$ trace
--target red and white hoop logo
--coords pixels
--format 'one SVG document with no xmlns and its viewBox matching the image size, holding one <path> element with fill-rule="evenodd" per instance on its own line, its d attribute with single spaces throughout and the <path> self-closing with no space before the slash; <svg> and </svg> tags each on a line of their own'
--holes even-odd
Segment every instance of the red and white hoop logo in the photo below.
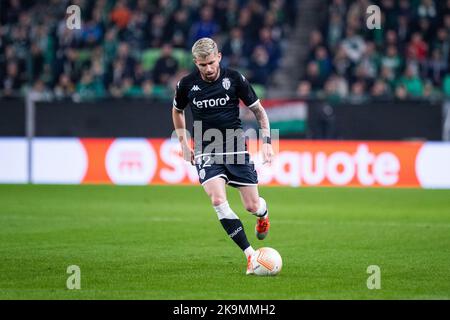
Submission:
<svg viewBox="0 0 450 320">
<path fill-rule="evenodd" d="M 111 145 L 106 155 L 105 163 L 107 173 L 112 182 L 116 184 L 135 184 L 142 185 L 149 184 L 154 177 L 157 167 L 158 162 L 155 151 L 149 141 L 145 139 L 116 139 Z"/>
</svg>

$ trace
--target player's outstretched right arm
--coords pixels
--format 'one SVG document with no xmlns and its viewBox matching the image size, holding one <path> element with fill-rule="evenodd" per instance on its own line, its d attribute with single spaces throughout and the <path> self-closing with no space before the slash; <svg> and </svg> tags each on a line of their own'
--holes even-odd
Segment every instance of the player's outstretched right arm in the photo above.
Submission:
<svg viewBox="0 0 450 320">
<path fill-rule="evenodd" d="M 182 149 L 183 157 L 186 161 L 188 161 L 193 165 L 195 164 L 194 159 L 194 152 L 190 145 L 190 141 L 187 137 L 187 132 L 185 122 L 185 116 L 183 110 L 179 110 L 175 108 L 172 108 L 172 117 L 175 130 Z"/>
</svg>

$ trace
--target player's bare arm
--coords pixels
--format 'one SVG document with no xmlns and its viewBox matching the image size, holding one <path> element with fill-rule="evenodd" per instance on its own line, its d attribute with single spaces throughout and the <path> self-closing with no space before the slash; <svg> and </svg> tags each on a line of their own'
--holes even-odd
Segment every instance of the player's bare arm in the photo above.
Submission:
<svg viewBox="0 0 450 320">
<path fill-rule="evenodd" d="M 274 155 L 273 149 L 270 143 L 270 125 L 268 117 L 266 112 L 260 102 L 257 102 L 255 106 L 251 107 L 250 109 L 254 114 L 262 133 L 263 143 L 262 147 L 263 157 L 263 163 L 271 163 Z"/>
<path fill-rule="evenodd" d="M 184 110 L 177 110 L 176 108 L 172 108 L 172 117 L 175 130 L 182 149 L 183 158 L 187 161 L 194 165 L 194 152 L 190 145 L 190 141 L 187 137 L 187 133 L 186 128 Z"/>
</svg>

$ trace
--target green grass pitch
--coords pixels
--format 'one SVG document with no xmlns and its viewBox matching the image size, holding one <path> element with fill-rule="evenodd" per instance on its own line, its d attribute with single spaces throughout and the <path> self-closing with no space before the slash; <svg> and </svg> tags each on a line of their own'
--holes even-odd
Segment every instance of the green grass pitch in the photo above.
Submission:
<svg viewBox="0 0 450 320">
<path fill-rule="evenodd" d="M 230 205 L 243 221 L 249 240 L 254 247 L 268 246 L 276 248 L 283 257 L 283 269 L 277 277 L 245 276 L 246 261 L 244 255 L 225 234 L 206 195 L 200 186 L 149 186 L 143 187 L 91 186 L 1 185 L 0 193 L 0 299 L 277 299 L 450 299 L 450 190 L 261 187 L 260 192 L 269 205 L 272 227 L 265 241 L 258 241 L 254 234 L 255 218 L 244 211 L 236 189 L 227 188 Z M 71 265 L 79 265 L 81 272 L 81 290 L 66 289 L 67 268 Z M 368 290 L 368 265 L 378 265 L 381 271 L 381 289 Z"/>
</svg>

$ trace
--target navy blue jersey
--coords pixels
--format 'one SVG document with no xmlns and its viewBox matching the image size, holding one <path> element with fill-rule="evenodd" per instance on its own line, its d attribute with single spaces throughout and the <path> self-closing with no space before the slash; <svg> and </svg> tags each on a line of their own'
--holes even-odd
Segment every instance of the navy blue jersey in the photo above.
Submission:
<svg viewBox="0 0 450 320">
<path fill-rule="evenodd" d="M 239 116 L 239 99 L 247 106 L 252 107 L 257 104 L 259 100 L 248 80 L 241 74 L 233 69 L 221 68 L 219 78 L 213 82 L 208 82 L 203 80 L 198 70 L 182 78 L 177 85 L 173 106 L 178 110 L 183 110 L 190 105 L 194 122 L 194 128 L 201 120 L 202 134 L 203 140 L 193 131 L 195 142 L 195 150 L 197 154 L 227 152 L 241 152 L 244 150 L 240 146 L 245 145 L 243 134 L 239 134 L 242 130 L 242 125 Z M 218 129 L 223 135 L 223 141 L 218 141 L 214 149 L 212 148 L 214 139 L 208 140 L 208 135 L 204 133 L 209 129 Z M 226 134 L 228 129 L 238 130 L 234 138 Z M 230 139 L 234 141 L 231 150 L 229 147 L 230 143 Z"/>
</svg>

